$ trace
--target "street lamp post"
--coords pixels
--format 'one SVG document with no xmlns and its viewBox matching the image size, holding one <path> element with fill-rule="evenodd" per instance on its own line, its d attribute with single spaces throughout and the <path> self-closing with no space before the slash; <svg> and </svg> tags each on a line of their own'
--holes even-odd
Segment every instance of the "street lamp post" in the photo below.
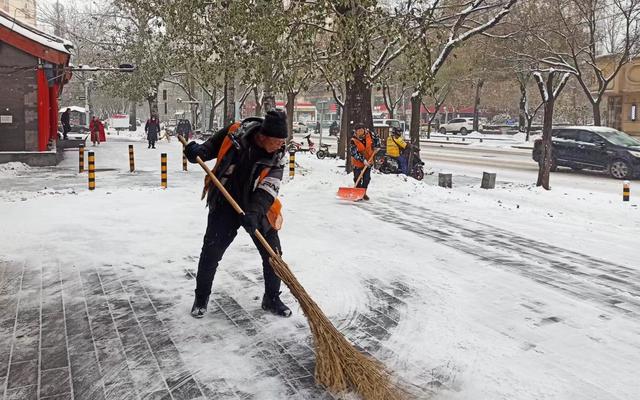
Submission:
<svg viewBox="0 0 640 400">
<path fill-rule="evenodd" d="M 194 116 L 195 112 L 194 111 L 194 105 L 200 105 L 201 103 L 200 101 L 188 100 L 182 100 L 181 98 L 177 98 L 176 100 L 178 104 L 179 103 L 189 104 L 191 117 L 192 128 L 195 132 L 195 127 Z"/>
</svg>

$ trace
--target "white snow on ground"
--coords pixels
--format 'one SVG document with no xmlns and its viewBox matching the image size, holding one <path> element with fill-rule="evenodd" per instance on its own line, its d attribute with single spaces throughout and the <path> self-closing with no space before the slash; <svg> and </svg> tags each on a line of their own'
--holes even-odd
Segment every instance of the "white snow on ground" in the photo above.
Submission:
<svg viewBox="0 0 640 400">
<path fill-rule="evenodd" d="M 533 143 L 540 135 L 530 135 L 529 141 L 526 141 L 526 134 L 522 133 L 497 135 L 499 134 L 485 134 L 475 131 L 463 136 L 459 134 L 455 135 L 451 133 L 444 135 L 436 132 L 432 132 L 429 139 L 423 138 L 422 142 L 442 142 L 463 144 L 475 147 L 483 147 L 510 148 L 514 147 L 519 148 L 533 148 Z"/>
<path fill-rule="evenodd" d="M 146 140 L 145 129 L 144 131 L 144 126 L 138 126 L 135 131 L 125 130 L 121 130 L 119 131 L 115 129 L 111 128 L 107 128 L 105 131 L 107 135 L 107 142 L 111 139 L 120 140 L 127 139 Z"/>
<path fill-rule="evenodd" d="M 19 162 L 10 162 L 8 163 L 0 164 L 0 177 L 7 176 L 16 176 L 19 172 L 28 171 L 30 167 L 26 164 Z"/>
<path fill-rule="evenodd" d="M 383 301 L 368 289 L 367 281 L 403 282 L 410 292 L 382 351 L 374 353 L 403 380 L 433 390 L 432 399 L 565 399 L 610 400 L 635 399 L 640 391 L 640 318 L 637 243 L 640 221 L 638 196 L 623 204 L 620 193 L 591 192 L 560 185 L 550 192 L 525 184 L 500 183 L 495 190 L 482 190 L 475 179 L 448 189 L 396 176 L 373 174 L 369 202 L 345 203 L 334 198 L 338 187 L 352 185 L 352 178 L 337 167 L 343 162 L 297 154 L 298 172 L 281 190 L 285 221 L 281 236 L 285 260 L 314 299 L 341 331 L 348 331 L 357 317 Z M 208 212 L 199 198 L 204 173 L 190 163 L 188 172 L 181 171 L 181 146 L 177 141 L 157 143 L 158 150 L 148 150 L 145 143 L 125 141 L 110 134 L 108 142 L 87 149 L 96 153 L 97 189 L 89 193 L 85 174 L 77 174 L 77 153 L 67 152 L 65 161 L 57 168 L 31 168 L 14 175 L 0 174 L 1 258 L 35 266 L 52 259 L 64 266 L 110 266 L 120 274 L 136 276 L 152 292 L 170 299 L 173 305 L 167 312 L 172 334 L 187 364 L 206 385 L 222 379 L 259 399 L 285 399 L 283 383 L 277 378 L 256 378 L 266 363 L 254 354 L 264 344 L 246 336 L 211 304 L 211 313 L 201 321 L 188 316 L 194 285 L 185 270 L 195 270 Z M 259 257 L 247 235 L 241 231 L 221 263 L 214 284 L 214 293 L 229 292 L 246 310 L 255 310 L 261 325 L 260 340 L 308 342 L 305 318 L 286 289 L 283 300 L 293 306 L 294 316 L 288 320 L 260 314 L 259 305 L 262 288 Z M 160 189 L 160 152 L 169 154 L 169 189 Z M 135 144 L 137 172 L 129 174 L 127 145 Z M 237 273 L 248 277 L 250 282 L 238 280 Z"/>
<path fill-rule="evenodd" d="M 446 135 L 433 131 L 430 135 L 430 139 L 426 139 L 426 133 L 421 135 L 421 142 L 426 143 L 438 143 L 443 142 L 451 144 L 457 144 L 475 147 L 504 148 L 533 148 L 534 140 L 540 137 L 540 134 L 531 135 L 529 141 L 526 141 L 526 136 L 524 133 L 508 134 L 485 134 L 475 131 L 463 136 L 459 134 L 447 133 Z M 320 136 L 311 131 L 304 134 L 295 134 L 296 141 L 303 143 L 306 148 L 306 142 L 302 137 L 310 132 L 312 140 L 318 146 Z M 323 129 L 323 143 L 328 143 L 332 145 L 332 150 L 335 150 L 336 137 L 330 136 L 327 129 Z M 408 133 L 405 133 L 405 140 L 408 140 Z"/>
</svg>

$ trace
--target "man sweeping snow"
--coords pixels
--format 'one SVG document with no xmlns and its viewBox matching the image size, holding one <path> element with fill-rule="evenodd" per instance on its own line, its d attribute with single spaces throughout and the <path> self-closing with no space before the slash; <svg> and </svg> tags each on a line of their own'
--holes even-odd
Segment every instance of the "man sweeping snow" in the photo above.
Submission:
<svg viewBox="0 0 640 400">
<path fill-rule="evenodd" d="M 351 140 L 350 151 L 352 161 L 354 177 L 354 182 L 358 185 L 355 187 L 367 189 L 371 178 L 371 162 L 376 149 L 380 148 L 380 141 L 377 135 L 366 129 L 364 124 L 360 123 L 355 125 L 355 131 Z M 365 190 L 363 200 L 370 200 Z M 363 175 L 359 181 L 358 180 L 363 169 L 365 170 Z"/>
<path fill-rule="evenodd" d="M 250 118 L 222 129 L 201 145 L 191 141 L 185 148 L 184 153 L 190 162 L 195 163 L 198 156 L 204 161 L 217 158 L 213 172 L 232 196 L 245 211 L 245 215 L 239 215 L 219 191 L 211 183 L 207 176 L 203 197 L 206 193 L 209 210 L 208 223 L 198 266 L 195 299 L 191 311 L 192 317 L 201 318 L 206 313 L 214 276 L 218 265 L 225 251 L 235 238 L 238 229 L 241 225 L 251 236 L 261 256 L 265 285 L 265 291 L 262 302 L 262 308 L 275 314 L 286 317 L 291 316 L 291 310 L 279 300 L 281 280 L 274 272 L 269 262 L 269 255 L 252 234 L 258 229 L 272 248 L 279 253 L 281 249 L 278 233 L 281 224 L 280 203 L 277 198 L 283 173 L 284 146 L 287 136 L 286 114 L 280 111 L 269 111 L 264 118 Z"/>
</svg>

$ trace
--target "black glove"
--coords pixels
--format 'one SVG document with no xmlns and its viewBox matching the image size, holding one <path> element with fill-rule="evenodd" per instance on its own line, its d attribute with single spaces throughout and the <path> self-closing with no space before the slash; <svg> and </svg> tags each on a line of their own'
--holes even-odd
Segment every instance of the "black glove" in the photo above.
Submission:
<svg viewBox="0 0 640 400">
<path fill-rule="evenodd" d="M 259 213 L 249 211 L 242 215 L 240 222 L 243 227 L 250 235 L 254 235 L 255 230 L 259 228 L 260 218 Z"/>
<path fill-rule="evenodd" d="M 197 144 L 196 142 L 192 141 L 186 145 L 184 149 L 184 153 L 189 162 L 194 163 L 198 162 L 197 161 L 196 159 L 199 155 L 202 159 L 202 156 L 201 145 Z"/>
</svg>

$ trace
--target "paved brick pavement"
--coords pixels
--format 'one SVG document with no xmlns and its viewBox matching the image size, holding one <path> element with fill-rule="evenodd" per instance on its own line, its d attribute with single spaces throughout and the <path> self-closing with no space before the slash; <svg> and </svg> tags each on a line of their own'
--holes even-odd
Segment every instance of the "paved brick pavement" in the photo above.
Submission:
<svg viewBox="0 0 640 400">
<path fill-rule="evenodd" d="M 108 269 L 80 271 L 76 268 L 62 269 L 56 265 L 43 266 L 41 270 L 33 270 L 21 265 L 2 263 L 0 267 L 0 397 L 6 400 L 23 399 L 61 400 L 66 399 L 117 400 L 136 399 L 168 399 L 181 400 L 205 398 L 199 384 L 185 366 L 177 350 L 144 287 L 136 280 L 121 279 Z"/>
<path fill-rule="evenodd" d="M 0 399 L 83 400 L 119 400 L 138 399 L 179 400 L 204 399 L 227 400 L 253 399 L 256 394 L 228 384 L 224 379 L 212 378 L 203 383 L 187 367 L 171 337 L 166 318 L 170 318 L 171 301 L 148 291 L 141 282 L 124 272 L 108 266 L 93 268 L 62 267 L 55 264 L 45 265 L 39 270 L 13 263 L 0 262 Z M 286 399 L 327 400 L 336 398 L 314 383 L 315 359 L 306 323 L 296 327 L 301 336 L 308 338 L 307 342 L 277 340 L 262 331 L 264 312 L 258 309 L 245 310 L 234 296 L 248 296 L 262 278 L 260 271 L 231 271 L 241 289 L 232 295 L 223 291 L 214 293 L 211 306 L 213 313 L 229 320 L 251 345 L 249 356 L 260 359 L 267 366 L 258 378 L 277 378 L 284 384 Z M 392 352 L 384 346 L 390 330 L 397 326 L 406 305 L 403 299 L 412 295 L 411 289 L 398 281 L 387 285 L 374 279 L 366 282 L 373 300 L 369 312 L 350 315 L 336 325 L 363 351 L 392 358 Z M 186 270 L 185 279 L 193 279 L 193 273 Z"/>
</svg>

